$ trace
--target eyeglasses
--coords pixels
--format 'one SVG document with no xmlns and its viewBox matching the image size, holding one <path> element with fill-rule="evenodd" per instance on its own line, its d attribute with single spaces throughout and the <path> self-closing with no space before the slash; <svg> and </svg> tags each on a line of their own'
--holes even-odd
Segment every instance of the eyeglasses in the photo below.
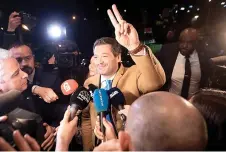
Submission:
<svg viewBox="0 0 226 152">
<path fill-rule="evenodd" d="M 30 61 L 33 57 L 35 55 L 28 55 L 30 56 L 20 57 L 19 57 L 15 59 L 19 62 L 17 63 L 20 63 L 24 60 L 26 62 Z"/>
</svg>

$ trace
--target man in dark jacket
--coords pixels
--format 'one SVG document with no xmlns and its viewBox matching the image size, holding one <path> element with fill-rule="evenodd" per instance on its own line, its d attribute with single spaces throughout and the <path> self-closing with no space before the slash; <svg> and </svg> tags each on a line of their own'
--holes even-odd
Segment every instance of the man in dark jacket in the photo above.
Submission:
<svg viewBox="0 0 226 152">
<path fill-rule="evenodd" d="M 27 82 L 28 74 L 21 70 L 21 69 L 16 59 L 12 57 L 8 50 L 0 49 L 0 95 L 1 95 L 10 91 L 15 90 L 22 92 L 26 90 L 28 85 L 27 86 Z M 44 151 L 49 149 L 49 150 L 53 147 L 55 138 L 54 135 L 54 129 L 46 123 L 42 125 L 46 128 L 46 132 L 44 136 L 45 140 L 41 145 Z M 31 109 L 34 107 L 31 102 L 27 102 L 27 100 L 22 100 L 22 98 L 16 103 L 8 103 L 13 105 L 8 107 L 14 107 L 16 108 L 18 106 L 23 109 L 30 110 L 28 111 L 35 112 Z M 6 111 L 9 109 L 1 109 L 1 113 L 3 110 Z M 10 111 L 6 112 L 7 113 Z"/>
<path fill-rule="evenodd" d="M 171 92 L 180 95 L 185 98 L 189 98 L 197 92 L 201 88 L 205 87 L 208 81 L 208 77 L 210 72 L 210 69 L 208 59 L 205 55 L 205 53 L 203 49 L 199 47 L 197 39 L 197 30 L 192 28 L 188 28 L 181 32 L 179 42 L 164 45 L 161 50 L 157 55 L 157 59 L 158 58 L 165 72 L 166 76 L 166 82 L 162 89 L 162 90 Z"/>
<path fill-rule="evenodd" d="M 68 100 L 64 98 L 68 98 L 62 95 L 60 87 L 62 82 L 59 76 L 59 75 L 58 71 L 44 71 L 43 69 L 39 68 L 35 68 L 34 60 L 34 56 L 33 55 L 30 47 L 22 43 L 15 43 L 10 50 L 10 53 L 11 51 L 13 57 L 16 58 L 20 65 L 21 70 L 28 74 L 28 84 L 29 82 L 27 93 L 31 95 L 29 95 L 33 100 L 35 107 L 35 112 L 41 115 L 44 121 L 48 123 L 50 125 L 56 127 L 58 126 L 60 122 L 63 118 L 64 113 L 67 107 L 69 100 Z M 60 100 L 59 98 L 60 95 Z"/>
<path fill-rule="evenodd" d="M 9 49 L 10 45 L 12 45 L 17 39 L 17 37 L 15 31 L 17 27 L 21 24 L 21 17 L 17 16 L 20 14 L 16 12 L 14 12 L 9 16 L 8 27 L 6 31 L 1 31 L 0 34 L 0 46 L 5 49 Z"/>
</svg>

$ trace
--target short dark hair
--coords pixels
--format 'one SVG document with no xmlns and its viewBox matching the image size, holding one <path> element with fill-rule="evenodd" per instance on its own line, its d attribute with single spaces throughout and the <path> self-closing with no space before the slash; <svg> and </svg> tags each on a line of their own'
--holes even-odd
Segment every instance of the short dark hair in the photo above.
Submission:
<svg viewBox="0 0 226 152">
<path fill-rule="evenodd" d="M 112 49 L 112 52 L 114 56 L 116 56 L 120 55 L 122 51 L 121 48 L 120 44 L 116 41 L 116 39 L 109 37 L 103 37 L 101 38 L 96 40 L 93 46 L 93 50 L 94 50 L 96 46 L 108 44 L 111 45 Z"/>
<path fill-rule="evenodd" d="M 28 44 L 18 41 L 16 41 L 16 42 L 10 45 L 9 50 L 12 48 L 17 48 L 25 45 L 31 48 L 31 46 Z M 33 49 L 31 49 L 31 50 L 32 50 Z"/>
<path fill-rule="evenodd" d="M 211 89 L 202 89 L 190 99 L 190 100 L 197 109 L 201 112 L 203 116 L 206 121 L 208 133 L 208 143 L 206 149 L 207 150 L 226 150 L 226 144 L 225 146 L 226 140 L 226 92 L 221 90 Z"/>
</svg>

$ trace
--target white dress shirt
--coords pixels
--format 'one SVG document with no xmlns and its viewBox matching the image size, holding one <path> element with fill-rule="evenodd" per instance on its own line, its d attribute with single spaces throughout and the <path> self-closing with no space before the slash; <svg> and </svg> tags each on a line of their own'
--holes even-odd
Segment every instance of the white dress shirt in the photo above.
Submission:
<svg viewBox="0 0 226 152">
<path fill-rule="evenodd" d="M 30 76 L 29 74 L 28 76 L 28 80 L 31 85 L 33 82 L 34 77 L 35 73 L 35 68 Z"/>
<path fill-rule="evenodd" d="M 107 78 L 101 75 L 101 88 L 105 88 L 106 86 L 106 81 L 104 80 L 112 80 L 112 82 L 116 74 L 113 75 L 113 76 L 107 79 Z"/>
<path fill-rule="evenodd" d="M 176 60 L 172 74 L 171 81 L 171 85 L 169 91 L 170 92 L 176 94 L 181 95 L 182 87 L 184 78 L 185 70 L 185 64 L 186 58 L 179 52 Z M 189 98 L 193 95 L 198 91 L 199 91 L 201 76 L 201 71 L 199 59 L 198 54 L 195 49 L 195 51 L 190 55 L 189 61 L 190 59 L 191 71 L 191 77 L 189 90 L 188 97 Z"/>
</svg>

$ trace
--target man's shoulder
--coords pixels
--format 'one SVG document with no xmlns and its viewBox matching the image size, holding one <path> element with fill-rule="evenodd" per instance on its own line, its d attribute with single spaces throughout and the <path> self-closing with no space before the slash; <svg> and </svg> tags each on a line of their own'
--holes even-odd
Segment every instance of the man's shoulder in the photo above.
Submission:
<svg viewBox="0 0 226 152">
<path fill-rule="evenodd" d="M 161 59 L 162 60 L 166 58 L 169 58 L 170 55 L 171 57 L 177 55 L 179 51 L 178 48 L 178 42 L 175 43 L 172 43 L 164 44 L 159 52 L 158 51 L 155 55 L 160 61 L 161 63 Z"/>
<path fill-rule="evenodd" d="M 123 70 L 122 71 L 118 71 L 117 74 L 117 75 L 121 75 L 121 78 L 125 78 L 121 80 L 123 80 L 123 81 L 129 77 L 133 77 L 138 75 L 136 74 L 140 74 L 136 64 L 134 65 L 133 65 L 129 67 L 123 67 Z"/>
<path fill-rule="evenodd" d="M 60 76 L 59 72 L 55 71 L 46 71 L 41 68 L 36 68 L 35 70 L 34 81 L 33 83 L 37 85 L 39 85 L 44 87 L 55 88 L 59 88 L 59 87 L 62 82 L 62 80 Z"/>
<path fill-rule="evenodd" d="M 136 63 L 135 65 L 133 65 L 130 67 L 124 67 L 125 69 L 124 68 L 124 73 L 131 72 L 136 72 L 137 68 L 137 67 Z"/>
<path fill-rule="evenodd" d="M 160 51 L 160 54 L 162 52 L 166 53 L 167 52 L 168 53 L 170 51 L 176 51 L 178 47 L 178 42 L 174 42 L 176 43 L 168 43 L 163 45 Z"/>
<path fill-rule="evenodd" d="M 84 85 L 84 87 L 88 87 L 89 84 L 95 84 L 93 85 L 97 84 L 100 77 L 100 75 L 98 74 L 93 76 L 92 76 L 85 80 Z"/>
<path fill-rule="evenodd" d="M 98 74 L 93 76 L 92 76 L 85 80 L 87 81 L 84 82 L 92 82 L 98 80 L 98 78 L 101 76 Z"/>
<path fill-rule="evenodd" d="M 162 46 L 164 47 L 177 47 L 178 46 L 178 42 L 173 42 L 175 43 L 167 43 Z"/>
<path fill-rule="evenodd" d="M 54 74 L 60 72 L 58 71 L 60 70 L 56 69 L 51 68 L 53 69 L 48 69 L 41 67 L 36 67 L 35 70 L 35 75 L 37 72 L 37 74 L 41 73 L 50 74 Z"/>
<path fill-rule="evenodd" d="M 54 79 L 60 76 L 59 73 L 59 71 L 57 70 L 51 70 L 51 71 L 43 69 L 44 68 L 35 68 L 35 77 L 39 79 L 53 79 L 54 77 Z"/>
</svg>

